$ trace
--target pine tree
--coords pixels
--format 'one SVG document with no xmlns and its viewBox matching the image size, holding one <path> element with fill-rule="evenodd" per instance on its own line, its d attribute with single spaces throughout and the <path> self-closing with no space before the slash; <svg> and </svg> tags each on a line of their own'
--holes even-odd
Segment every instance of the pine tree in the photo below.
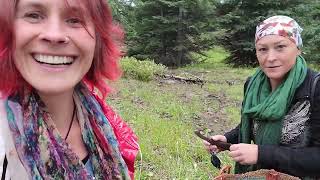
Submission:
<svg viewBox="0 0 320 180">
<path fill-rule="evenodd" d="M 134 39 L 132 46 L 129 47 L 129 54 L 137 57 L 141 59 L 149 58 L 153 59 L 157 62 L 170 66 L 180 66 L 191 62 L 190 52 L 197 52 L 209 48 L 213 41 L 211 37 L 207 32 L 213 31 L 214 9 L 212 1 L 208 0 L 143 0 L 136 8 L 136 24 L 135 29 L 137 33 Z"/>
<path fill-rule="evenodd" d="M 302 35 L 304 47 L 302 48 L 303 54 L 303 55 L 307 61 L 312 62 L 320 63 L 320 55 L 319 51 L 320 47 L 320 28 L 319 24 L 320 20 L 320 0 L 307 0 L 302 4 L 296 6 L 293 10 L 297 18 L 297 20 L 304 30 L 303 29 Z"/>
<path fill-rule="evenodd" d="M 255 29 L 258 23 L 259 23 L 268 17 L 275 15 L 286 15 L 291 17 L 295 19 L 296 17 L 293 10 L 296 6 L 303 3 L 302 0 L 284 0 L 280 1 L 266 0 L 226 0 L 217 4 L 217 12 L 220 17 L 220 22 L 221 28 L 225 30 L 225 35 L 219 38 L 219 42 L 230 52 L 230 55 L 226 61 L 232 64 L 238 66 L 256 65 L 257 63 L 255 52 L 254 39 L 255 33 Z"/>
<path fill-rule="evenodd" d="M 113 16 L 115 23 L 119 23 L 124 29 L 126 33 L 126 36 L 129 40 L 135 34 L 134 23 L 134 18 L 133 20 L 134 14 L 134 7 L 137 2 L 137 0 L 108 0 L 109 5 L 112 10 Z"/>
</svg>

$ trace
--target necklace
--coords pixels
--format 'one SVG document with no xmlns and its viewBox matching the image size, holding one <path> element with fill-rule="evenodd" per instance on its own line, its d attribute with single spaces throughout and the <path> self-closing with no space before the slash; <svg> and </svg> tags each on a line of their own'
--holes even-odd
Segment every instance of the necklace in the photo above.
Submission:
<svg viewBox="0 0 320 180">
<path fill-rule="evenodd" d="M 63 139 L 66 140 L 67 140 L 69 133 L 70 133 L 74 118 L 74 117 L 76 113 L 75 114 L 76 108 L 75 102 L 74 105 L 72 117 L 68 130 L 65 138 Z"/>
</svg>

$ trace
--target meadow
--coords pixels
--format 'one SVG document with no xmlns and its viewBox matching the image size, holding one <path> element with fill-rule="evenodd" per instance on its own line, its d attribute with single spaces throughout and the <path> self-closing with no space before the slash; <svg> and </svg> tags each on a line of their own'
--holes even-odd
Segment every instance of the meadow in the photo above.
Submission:
<svg viewBox="0 0 320 180">
<path fill-rule="evenodd" d="M 141 151 L 136 161 L 136 179 L 210 179 L 218 174 L 219 170 L 212 166 L 210 162 L 210 154 L 205 150 L 201 139 L 194 135 L 194 130 L 201 129 L 209 135 L 220 134 L 232 129 L 240 120 L 240 111 L 243 94 L 243 85 L 245 81 L 255 70 L 254 68 L 234 68 L 222 62 L 229 54 L 220 48 L 214 48 L 213 50 L 206 52 L 207 58 L 195 54 L 195 58 L 203 60 L 199 63 L 197 63 L 178 69 L 165 69 L 161 68 L 159 75 L 150 77 L 145 75 L 138 76 L 131 73 L 137 70 L 145 74 L 147 67 L 139 68 L 139 64 L 132 65 L 127 61 L 124 66 L 125 74 L 123 78 L 112 84 L 114 90 L 108 99 L 108 103 L 115 108 L 125 121 L 129 123 L 139 137 L 139 142 Z M 227 152 L 223 152 L 218 155 L 222 162 L 222 165 L 234 165 L 228 156 Z M 204 83 L 200 84 L 181 81 L 167 77 L 183 77 L 189 79 L 201 79 Z M 154 73 L 149 68 L 148 73 Z M 148 67 L 153 66 L 149 64 Z"/>
</svg>

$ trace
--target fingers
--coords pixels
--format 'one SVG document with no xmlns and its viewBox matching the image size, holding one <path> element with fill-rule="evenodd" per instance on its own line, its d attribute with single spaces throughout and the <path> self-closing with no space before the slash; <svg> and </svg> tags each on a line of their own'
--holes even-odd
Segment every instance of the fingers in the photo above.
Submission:
<svg viewBox="0 0 320 180">
<path fill-rule="evenodd" d="M 230 145 L 230 150 L 229 155 L 233 160 L 240 163 L 240 164 L 247 165 L 255 164 L 257 163 L 258 155 L 258 146 L 253 144 L 235 144 L 231 146 Z"/>
<path fill-rule="evenodd" d="M 231 145 L 233 146 L 230 146 L 230 150 L 229 155 L 233 160 L 240 163 L 241 162 L 245 159 L 244 158 L 241 150 L 239 150 L 239 146 L 235 145 Z"/>
<path fill-rule="evenodd" d="M 208 142 L 207 141 L 203 141 L 204 146 L 205 144 L 205 149 L 210 153 L 217 153 L 218 149 L 217 146 L 213 145 L 212 145 Z"/>
<path fill-rule="evenodd" d="M 230 150 L 229 155 L 233 160 L 243 165 L 248 165 L 255 164 L 257 163 L 258 155 L 258 146 L 254 144 L 235 144 L 230 146 Z M 214 145 L 212 145 L 208 142 L 207 141 L 203 141 L 204 144 L 208 152 L 213 153 L 219 153 L 221 150 Z M 211 139 L 218 141 L 222 141 L 226 142 L 227 141 L 225 136 L 219 135 L 215 135 L 217 136 L 212 136 Z"/>
<path fill-rule="evenodd" d="M 203 143 L 205 146 L 206 150 L 210 153 L 219 153 L 221 151 L 216 145 L 212 145 L 208 142 L 207 141 L 203 141 Z M 216 136 L 211 136 L 210 139 L 212 139 L 216 141 L 220 141 L 227 142 L 227 140 L 225 136 L 221 135 L 214 135 Z"/>
<path fill-rule="evenodd" d="M 209 146 L 210 144 L 210 143 L 204 140 L 203 141 L 204 145 Z"/>
<path fill-rule="evenodd" d="M 235 157 L 241 156 L 241 151 L 237 149 L 240 149 L 238 148 L 237 148 L 233 145 L 231 145 L 230 148 L 229 156 L 232 158 L 237 158 Z"/>
<path fill-rule="evenodd" d="M 235 145 L 230 146 L 230 150 L 229 155 L 234 161 L 244 165 L 245 159 L 243 153 L 238 145 L 237 144 Z"/>
<path fill-rule="evenodd" d="M 227 141 L 227 140 L 225 136 L 221 135 L 214 135 L 216 136 L 211 136 L 210 138 L 216 141 L 228 142 Z"/>
<path fill-rule="evenodd" d="M 238 144 L 234 144 L 230 146 L 230 151 L 234 151 L 238 149 L 239 149 L 239 148 Z"/>
</svg>

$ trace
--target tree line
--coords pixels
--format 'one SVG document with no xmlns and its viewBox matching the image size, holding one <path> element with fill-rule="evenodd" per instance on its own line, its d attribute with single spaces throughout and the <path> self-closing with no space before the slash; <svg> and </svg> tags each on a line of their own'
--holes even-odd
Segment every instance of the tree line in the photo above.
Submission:
<svg viewBox="0 0 320 180">
<path fill-rule="evenodd" d="M 152 59 L 156 62 L 169 66 L 179 67 L 193 62 L 192 53 L 201 53 L 215 46 L 222 46 L 230 52 L 227 62 L 234 65 L 241 66 L 256 65 L 256 60 L 254 44 L 254 40 L 255 28 L 257 24 L 268 17 L 275 15 L 287 15 L 297 20 L 304 30 L 302 34 L 304 43 L 303 52 L 307 61 L 320 62 L 320 5 L 319 0 L 283 0 L 279 1 L 269 0 L 109 0 L 113 13 L 114 19 L 122 24 L 126 32 L 126 36 L 127 54 L 138 59 Z"/>
</svg>

